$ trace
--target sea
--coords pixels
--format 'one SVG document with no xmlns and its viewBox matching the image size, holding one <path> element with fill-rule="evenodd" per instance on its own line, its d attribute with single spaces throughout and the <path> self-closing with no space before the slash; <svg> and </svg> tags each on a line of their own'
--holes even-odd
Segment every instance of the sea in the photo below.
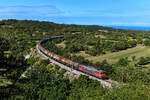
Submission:
<svg viewBox="0 0 150 100">
<path fill-rule="evenodd" d="M 137 30 L 150 31 L 150 27 L 146 27 L 138 26 L 107 26 L 110 27 L 118 29 L 126 29 L 133 30 Z"/>
</svg>

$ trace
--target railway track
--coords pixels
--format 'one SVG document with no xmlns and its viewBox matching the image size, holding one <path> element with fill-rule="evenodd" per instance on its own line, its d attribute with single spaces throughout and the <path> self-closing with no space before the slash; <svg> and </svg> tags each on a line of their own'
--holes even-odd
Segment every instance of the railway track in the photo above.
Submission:
<svg viewBox="0 0 150 100">
<path fill-rule="evenodd" d="M 57 60 L 52 59 L 45 54 L 46 53 L 41 52 L 40 48 L 39 49 L 38 43 L 36 46 L 37 52 L 40 56 L 41 57 L 47 59 L 51 60 L 49 61 L 55 64 L 68 71 L 77 75 L 83 75 L 87 76 L 91 79 L 93 79 L 99 81 L 102 85 L 104 87 L 113 88 L 111 87 L 116 87 L 120 84 L 119 83 L 110 79 L 106 80 L 103 80 L 95 77 L 82 72 L 71 68 L 61 63 L 56 61 Z M 49 39 L 46 40 L 51 40 L 57 38 L 61 38 L 64 36 L 56 36 L 54 37 L 53 37 Z M 44 43 L 45 40 L 45 38 L 43 42 L 42 40 L 41 43 Z M 44 49 L 42 46 L 40 47 L 43 48 Z"/>
</svg>

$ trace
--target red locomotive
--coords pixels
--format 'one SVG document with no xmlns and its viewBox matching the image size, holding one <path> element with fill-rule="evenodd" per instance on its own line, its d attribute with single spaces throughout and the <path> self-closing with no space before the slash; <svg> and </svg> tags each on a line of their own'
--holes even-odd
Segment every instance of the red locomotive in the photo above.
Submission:
<svg viewBox="0 0 150 100">
<path fill-rule="evenodd" d="M 98 70 L 95 68 L 91 66 L 79 65 L 78 70 L 83 71 L 81 72 L 87 73 L 93 76 L 100 78 L 102 78 L 102 79 L 106 77 L 106 75 L 104 71 L 102 70 Z"/>
</svg>

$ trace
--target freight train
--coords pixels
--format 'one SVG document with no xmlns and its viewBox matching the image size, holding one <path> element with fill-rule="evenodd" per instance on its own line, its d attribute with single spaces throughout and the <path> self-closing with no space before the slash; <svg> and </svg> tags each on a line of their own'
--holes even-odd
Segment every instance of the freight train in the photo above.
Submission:
<svg viewBox="0 0 150 100">
<path fill-rule="evenodd" d="M 62 57 L 59 55 L 55 54 L 52 52 L 47 51 L 47 50 L 42 47 L 42 44 L 47 43 L 45 42 L 50 41 L 57 38 L 63 38 L 63 36 L 54 36 L 54 37 L 42 40 L 39 44 L 37 44 L 38 47 L 40 51 L 48 57 L 57 61 L 70 67 L 76 70 L 80 71 L 84 73 L 98 78 L 103 79 L 107 76 L 106 75 L 105 71 L 101 70 L 97 70 L 97 69 L 91 66 L 88 66 L 81 64 L 78 63 L 70 60 L 66 58 Z"/>
</svg>

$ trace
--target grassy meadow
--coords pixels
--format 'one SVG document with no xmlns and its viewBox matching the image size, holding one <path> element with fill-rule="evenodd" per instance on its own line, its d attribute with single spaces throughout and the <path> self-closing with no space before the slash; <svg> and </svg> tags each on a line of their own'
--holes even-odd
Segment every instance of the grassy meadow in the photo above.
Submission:
<svg viewBox="0 0 150 100">
<path fill-rule="evenodd" d="M 133 48 L 130 48 L 126 50 L 124 50 L 117 52 L 110 53 L 109 51 L 108 53 L 98 56 L 91 56 L 85 53 L 85 51 L 81 51 L 81 52 L 76 54 L 76 55 L 80 55 L 85 57 L 87 59 L 94 62 L 101 61 L 103 61 L 105 59 L 110 63 L 112 64 L 118 61 L 120 58 L 127 57 L 128 57 L 130 60 L 132 56 L 136 56 L 136 58 L 143 57 L 145 57 L 150 56 L 150 47 L 142 46 L 143 45 L 139 45 Z"/>
</svg>

